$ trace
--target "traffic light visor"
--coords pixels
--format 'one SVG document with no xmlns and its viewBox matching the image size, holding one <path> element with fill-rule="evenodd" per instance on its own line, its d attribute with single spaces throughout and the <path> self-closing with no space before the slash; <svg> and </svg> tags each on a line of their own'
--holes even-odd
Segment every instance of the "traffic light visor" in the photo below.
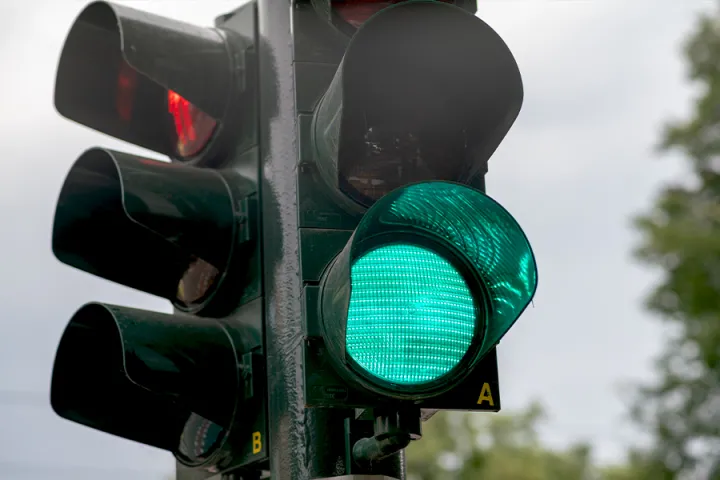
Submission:
<svg viewBox="0 0 720 480">
<path fill-rule="evenodd" d="M 487 169 L 487 162 L 515 121 L 523 102 L 523 83 L 517 63 L 506 43 L 491 27 L 479 18 L 456 6 L 433 1 L 405 1 L 386 8 L 369 19 L 352 38 L 334 78 L 315 111 L 312 129 L 312 140 L 317 167 L 325 183 L 364 209 L 395 189 L 418 182 L 439 180 L 479 186 Z"/>
<path fill-rule="evenodd" d="M 58 415 L 69 420 L 115 435 L 177 453 L 182 449 L 182 435 L 201 417 L 225 431 L 230 428 L 235 411 L 236 399 L 242 394 L 237 371 L 238 354 L 224 327 L 211 320 L 187 316 L 181 317 L 106 304 L 91 303 L 84 306 L 74 314 L 60 340 L 52 373 L 51 406 Z"/>
<path fill-rule="evenodd" d="M 52 248 L 56 257 L 64 263 L 114 282 L 171 300 L 178 308 L 193 309 L 208 301 L 228 268 L 237 232 L 234 202 L 255 189 L 247 180 L 239 177 L 230 182 L 218 171 L 158 161 L 107 149 L 91 148 L 81 155 L 68 173 L 58 198 L 53 225 Z M 189 277 L 202 278 L 200 282 L 190 282 Z"/>
<path fill-rule="evenodd" d="M 55 106 L 61 115 L 91 128 L 142 147 L 176 158 L 191 157 L 204 148 L 217 129 L 218 124 L 225 120 L 233 89 L 234 70 L 233 59 L 227 39 L 216 30 L 196 26 L 107 2 L 93 2 L 80 13 L 68 35 L 61 54 L 55 85 Z"/>
<path fill-rule="evenodd" d="M 537 284 L 537 269 L 531 246 L 519 225 L 502 206 L 480 191 L 460 184 L 445 182 L 424 182 L 401 188 L 384 197 L 368 211 L 345 248 L 325 274 L 322 287 L 321 313 L 329 348 L 355 370 L 368 377 L 369 381 L 415 390 L 431 389 L 451 377 L 462 375 L 469 365 L 481 359 L 511 327 L 534 296 Z"/>
</svg>

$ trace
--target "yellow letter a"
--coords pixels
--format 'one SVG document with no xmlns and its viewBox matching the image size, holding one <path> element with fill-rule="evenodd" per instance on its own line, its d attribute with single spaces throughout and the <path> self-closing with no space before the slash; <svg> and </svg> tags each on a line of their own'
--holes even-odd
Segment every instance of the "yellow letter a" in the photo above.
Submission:
<svg viewBox="0 0 720 480">
<path fill-rule="evenodd" d="M 488 401 L 490 407 L 494 407 L 494 402 L 491 389 L 488 383 L 484 383 L 481 390 L 479 398 L 476 404 L 481 404 L 485 401 Z"/>
</svg>

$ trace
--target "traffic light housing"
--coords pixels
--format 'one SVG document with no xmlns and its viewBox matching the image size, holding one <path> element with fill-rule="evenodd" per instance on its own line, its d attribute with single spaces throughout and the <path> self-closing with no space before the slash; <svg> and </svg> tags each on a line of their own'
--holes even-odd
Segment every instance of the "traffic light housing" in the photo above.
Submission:
<svg viewBox="0 0 720 480">
<path fill-rule="evenodd" d="M 538 272 L 530 243 L 510 213 L 484 192 L 488 161 L 519 113 L 524 93 L 518 65 L 500 36 L 474 14 L 474 2 L 459 0 L 397 2 L 304 0 L 293 1 L 289 25 L 273 23 L 276 0 L 255 0 L 217 19 L 215 28 L 205 29 L 100 1 L 87 6 L 72 27 L 58 66 L 55 103 L 62 116 L 170 158 L 169 163 L 102 148 L 88 149 L 74 164 L 60 193 L 53 232 L 53 251 L 60 261 L 91 274 L 168 299 L 175 309 L 172 315 L 92 302 L 75 312 L 60 342 L 53 373 L 51 402 L 58 415 L 88 426 L 173 452 L 180 470 L 199 477 L 232 470 L 267 470 L 273 455 L 295 455 L 283 442 L 316 442 L 306 450 L 330 457 L 346 448 L 345 473 L 382 473 L 382 460 L 421 435 L 420 421 L 439 409 L 500 410 L 496 346 L 534 297 Z M 337 446 L 336 425 L 319 425 L 323 418 L 344 419 L 345 446 Z M 340 416 L 319 417 L 303 409 L 340 411 Z M 310 475 L 312 459 L 287 475 Z"/>
<path fill-rule="evenodd" d="M 520 226 L 500 204 L 484 193 L 488 160 L 511 127 L 522 106 L 523 86 L 517 63 L 501 37 L 482 20 L 449 2 L 409 1 L 385 5 L 356 28 L 330 76 L 309 63 L 313 49 L 300 50 L 297 71 L 306 72 L 297 92 L 321 92 L 313 98 L 297 101 L 310 107 L 298 115 L 301 128 L 301 172 L 299 176 L 302 265 L 305 295 L 305 399 L 311 407 L 375 409 L 421 408 L 425 418 L 438 409 L 500 410 L 496 346 L 531 301 L 537 286 L 537 269 L 532 249 Z M 295 27 L 303 35 L 302 25 L 317 31 L 316 24 L 299 16 Z M 325 33 L 314 34 L 319 43 Z"/>
<path fill-rule="evenodd" d="M 179 469 L 200 478 L 231 469 L 263 469 L 267 465 L 265 368 L 262 325 L 263 312 L 258 187 L 256 4 L 251 2 L 219 20 L 216 28 L 203 28 L 107 2 L 93 2 L 81 12 L 69 32 L 57 70 L 54 104 L 61 115 L 95 130 L 169 157 L 169 162 L 98 147 L 87 149 L 73 164 L 62 186 L 54 217 L 52 249 L 59 261 L 101 278 L 169 300 L 175 309 L 173 315 L 93 302 L 81 307 L 72 317 L 60 341 L 52 374 L 51 405 L 57 414 L 76 423 L 172 452 L 179 462 Z"/>
</svg>

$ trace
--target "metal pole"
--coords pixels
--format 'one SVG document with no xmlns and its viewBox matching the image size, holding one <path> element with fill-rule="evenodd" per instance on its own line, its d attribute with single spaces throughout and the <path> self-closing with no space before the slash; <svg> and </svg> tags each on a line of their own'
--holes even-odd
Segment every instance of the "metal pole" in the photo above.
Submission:
<svg viewBox="0 0 720 480">
<path fill-rule="evenodd" d="M 298 139 L 296 116 L 292 28 L 293 12 L 291 2 L 280 0 L 258 0 L 260 99 L 260 183 L 263 218 L 264 293 L 265 299 L 265 331 L 268 384 L 268 427 L 270 466 L 273 480 L 304 480 L 341 475 L 346 472 L 344 422 L 341 411 L 305 410 L 302 380 L 302 319 L 297 202 L 297 178 L 296 174 Z"/>
<path fill-rule="evenodd" d="M 406 480 L 406 467 L 405 450 L 401 450 L 401 451 L 384 459 L 373 468 L 373 474 L 380 474 L 393 479 L 402 480 Z"/>
</svg>

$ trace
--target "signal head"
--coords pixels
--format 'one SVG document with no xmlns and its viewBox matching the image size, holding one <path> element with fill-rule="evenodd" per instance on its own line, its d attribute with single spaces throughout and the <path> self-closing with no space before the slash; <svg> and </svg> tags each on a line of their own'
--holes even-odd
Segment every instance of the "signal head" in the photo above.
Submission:
<svg viewBox="0 0 720 480">
<path fill-rule="evenodd" d="M 74 23 L 62 51 L 55 84 L 55 106 L 61 115 L 99 131 L 183 162 L 160 161 L 102 148 L 89 148 L 74 163 L 63 184 L 56 207 L 52 237 L 52 251 L 61 262 L 110 281 L 170 300 L 175 308 L 172 315 L 98 303 L 86 304 L 73 315 L 60 341 L 52 374 L 51 405 L 58 415 L 76 423 L 172 452 L 178 461 L 179 476 L 205 477 L 239 468 L 253 468 L 267 462 L 267 448 L 249 443 L 254 434 L 266 436 L 266 397 L 262 335 L 261 260 L 258 244 L 257 172 L 258 144 L 257 85 L 254 40 L 256 33 L 256 2 L 249 2 L 212 28 L 203 28 L 106 2 L 94 2 L 85 8 Z"/>
</svg>

